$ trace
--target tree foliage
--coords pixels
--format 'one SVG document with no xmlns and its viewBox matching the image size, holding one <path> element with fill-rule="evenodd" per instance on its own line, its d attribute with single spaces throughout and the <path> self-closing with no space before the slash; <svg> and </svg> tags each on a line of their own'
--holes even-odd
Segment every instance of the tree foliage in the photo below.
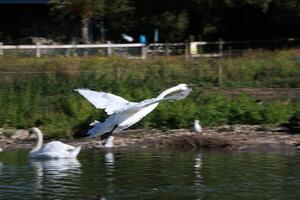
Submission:
<svg viewBox="0 0 300 200">
<path fill-rule="evenodd" d="M 182 41 L 190 35 L 199 36 L 206 40 L 209 39 L 215 40 L 221 37 L 228 40 L 271 39 L 287 37 L 296 37 L 300 35 L 300 29 L 298 25 L 300 20 L 300 2 L 296 0 L 247 0 L 243 1 L 233 0 L 220 0 L 216 1 L 208 0 L 188 0 L 184 1 L 176 0 L 88 0 L 51 0 L 52 4 L 54 8 L 70 12 L 74 15 L 79 15 L 82 19 L 87 18 L 94 18 L 93 24 L 99 28 L 99 21 L 103 21 L 106 32 L 107 39 L 116 41 L 121 40 L 120 33 L 127 33 L 133 36 L 137 39 L 140 34 L 145 34 L 151 42 L 155 28 L 159 30 L 161 42 L 169 41 L 171 42 Z M 94 31 L 94 35 L 99 38 L 99 31 Z"/>
<path fill-rule="evenodd" d="M 132 9 L 127 0 L 110 0 L 112 1 L 106 0 L 51 0 L 50 2 L 54 11 L 58 11 L 60 14 L 64 15 L 68 14 L 72 16 L 78 16 L 81 20 L 81 35 L 83 43 L 90 43 L 89 34 L 89 27 L 92 19 L 99 19 L 103 20 L 105 18 L 110 19 L 111 23 L 118 21 L 125 23 L 123 16 L 129 13 Z M 127 26 L 122 26 L 118 28 L 120 28 L 129 26 L 127 22 Z M 123 23 L 118 23 L 121 24 Z"/>
</svg>

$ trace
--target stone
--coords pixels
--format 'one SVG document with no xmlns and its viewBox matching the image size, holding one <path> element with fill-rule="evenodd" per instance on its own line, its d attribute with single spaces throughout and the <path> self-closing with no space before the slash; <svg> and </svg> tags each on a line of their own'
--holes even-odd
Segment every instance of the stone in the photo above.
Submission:
<svg viewBox="0 0 300 200">
<path fill-rule="evenodd" d="M 16 130 L 16 133 L 11 136 L 11 139 L 18 140 L 25 139 L 29 137 L 29 135 L 30 135 L 28 130 L 24 129 L 20 129 Z"/>
</svg>

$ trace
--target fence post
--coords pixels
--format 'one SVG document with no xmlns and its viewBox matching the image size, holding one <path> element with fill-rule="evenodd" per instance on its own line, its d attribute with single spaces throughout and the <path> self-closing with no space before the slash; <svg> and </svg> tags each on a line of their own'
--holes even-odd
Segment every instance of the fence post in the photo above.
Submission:
<svg viewBox="0 0 300 200">
<path fill-rule="evenodd" d="M 39 46 L 40 46 L 40 43 L 36 43 L 36 57 L 39 58 L 41 57 L 41 50 Z"/>
<path fill-rule="evenodd" d="M 112 56 L 112 47 L 110 46 L 111 42 L 109 41 L 107 41 L 108 46 L 107 49 L 107 56 L 110 57 Z"/>
<path fill-rule="evenodd" d="M 219 54 L 222 55 L 223 51 L 223 46 L 224 42 L 223 42 L 222 38 L 220 38 L 218 44 L 219 42 Z"/>
<path fill-rule="evenodd" d="M 185 43 L 185 59 L 188 60 L 189 59 L 190 49 L 190 45 L 188 40 L 186 40 Z"/>
<path fill-rule="evenodd" d="M 220 62 L 220 58 L 217 58 L 218 68 L 218 85 L 221 86 L 222 86 L 223 82 L 223 67 Z"/>
<path fill-rule="evenodd" d="M 169 44 L 167 42 L 165 45 L 165 55 L 168 56 L 170 55 L 170 51 Z"/>
<path fill-rule="evenodd" d="M 118 82 L 121 78 L 122 74 L 120 66 L 119 65 L 115 67 L 115 73 L 116 79 Z"/>
<path fill-rule="evenodd" d="M 227 57 L 231 58 L 232 54 L 232 47 L 230 45 L 228 48 L 228 56 Z"/>
<path fill-rule="evenodd" d="M 72 51 L 72 46 L 71 48 L 67 48 L 65 52 L 65 56 L 68 57 L 70 56 L 70 52 Z"/>
<path fill-rule="evenodd" d="M 71 56 L 77 56 L 77 54 L 76 50 L 77 50 L 76 46 L 76 42 L 72 41 L 72 47 Z"/>
<path fill-rule="evenodd" d="M 217 58 L 218 66 L 218 82 L 219 86 L 222 86 L 223 82 L 223 67 L 220 62 L 220 58 L 221 57 Z M 222 38 L 220 38 L 218 43 L 219 45 L 218 44 L 219 52 L 219 56 L 222 56 L 223 52 L 223 46 L 224 42 L 223 42 Z"/>
<path fill-rule="evenodd" d="M 198 54 L 203 54 L 204 52 L 203 48 L 204 49 L 203 47 L 205 46 L 200 44 L 202 43 L 200 43 L 197 48 L 198 53 L 197 51 Z M 200 35 L 197 37 L 199 38 L 199 42 L 202 42 L 202 36 Z"/>
<path fill-rule="evenodd" d="M 148 48 L 146 45 L 143 45 L 142 48 L 142 53 L 141 57 L 142 59 L 146 59 L 147 58 L 147 54 Z"/>
<path fill-rule="evenodd" d="M 4 43 L 0 42 L 0 56 L 3 56 L 4 54 L 3 48 L 3 44 Z"/>
</svg>

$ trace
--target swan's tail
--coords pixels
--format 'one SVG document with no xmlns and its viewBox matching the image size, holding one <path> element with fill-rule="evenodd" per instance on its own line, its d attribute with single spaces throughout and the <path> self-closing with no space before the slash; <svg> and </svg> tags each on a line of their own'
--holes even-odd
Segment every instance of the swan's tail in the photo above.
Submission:
<svg viewBox="0 0 300 200">
<path fill-rule="evenodd" d="M 71 152 L 71 156 L 72 158 L 76 158 L 78 155 L 81 149 L 81 146 L 78 147 Z"/>
</svg>

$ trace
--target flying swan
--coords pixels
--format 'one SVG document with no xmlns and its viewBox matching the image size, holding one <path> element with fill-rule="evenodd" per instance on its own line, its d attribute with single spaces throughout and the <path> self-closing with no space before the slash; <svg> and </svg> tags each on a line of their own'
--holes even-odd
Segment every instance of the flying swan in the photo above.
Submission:
<svg viewBox="0 0 300 200">
<path fill-rule="evenodd" d="M 161 101 L 168 100 L 170 101 L 184 99 L 192 90 L 185 84 L 180 84 L 176 86 L 168 89 L 164 91 L 159 95 L 155 98 L 149 99 L 139 102 L 130 102 L 121 97 L 108 93 L 102 92 L 98 92 L 87 89 L 74 89 L 78 92 L 90 102 L 94 106 L 99 109 L 104 109 L 107 114 L 112 116 L 107 118 L 104 122 L 100 122 L 96 121 L 90 124 L 90 125 L 94 127 L 90 129 L 87 134 L 90 137 L 95 137 L 96 135 L 100 135 L 101 139 L 105 139 L 114 133 L 118 133 L 123 130 L 131 126 L 139 121 L 148 114 L 156 108 Z"/>
<path fill-rule="evenodd" d="M 30 151 L 29 156 L 30 158 L 39 159 L 50 159 L 71 158 L 76 158 L 79 153 L 81 149 L 80 145 L 78 148 L 65 144 L 59 141 L 55 141 L 47 143 L 48 144 L 43 145 L 43 135 L 40 129 L 36 127 L 35 127 L 30 130 L 32 134 L 33 133 L 37 134 L 38 139 L 35 148 L 34 148 Z"/>
</svg>

